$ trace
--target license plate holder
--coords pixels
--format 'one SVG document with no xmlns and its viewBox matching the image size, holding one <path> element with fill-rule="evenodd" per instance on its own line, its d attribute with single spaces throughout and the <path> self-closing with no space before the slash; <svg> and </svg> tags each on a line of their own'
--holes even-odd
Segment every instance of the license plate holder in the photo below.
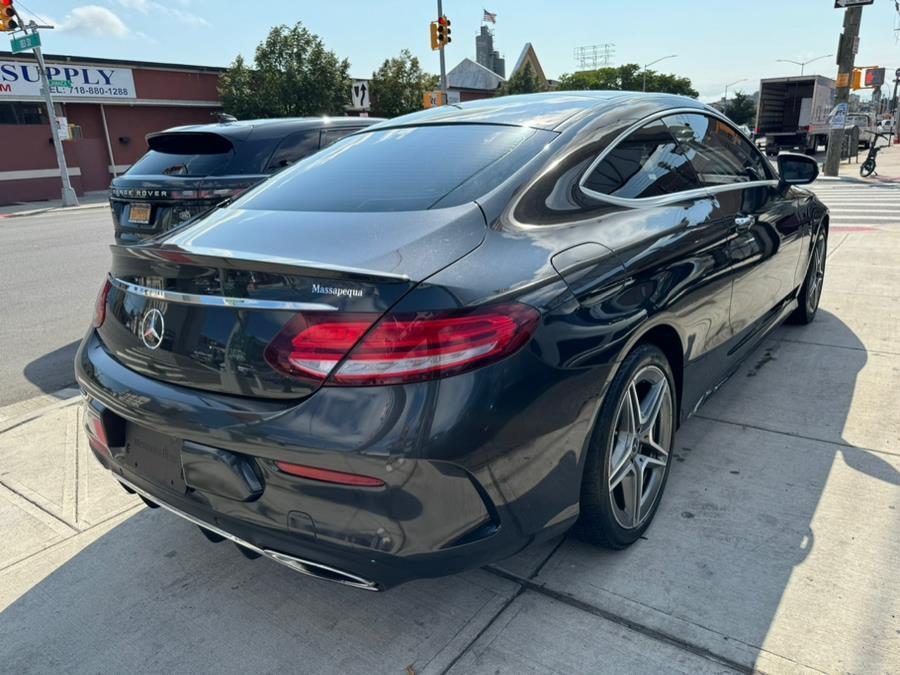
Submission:
<svg viewBox="0 0 900 675">
<path fill-rule="evenodd" d="M 126 429 L 126 442 L 122 453 L 116 458 L 122 466 L 144 479 L 168 490 L 181 494 L 186 493 L 186 485 L 184 481 L 181 457 L 182 440 L 140 426 L 129 423 Z"/>
<path fill-rule="evenodd" d="M 129 218 L 129 222 L 136 224 L 150 224 L 151 206 L 149 203 L 134 203 L 130 205 Z"/>
</svg>

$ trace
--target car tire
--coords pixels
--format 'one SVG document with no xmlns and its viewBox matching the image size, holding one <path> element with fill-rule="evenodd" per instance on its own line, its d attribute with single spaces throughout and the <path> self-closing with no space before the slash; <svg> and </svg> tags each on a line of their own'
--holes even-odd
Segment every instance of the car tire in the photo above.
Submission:
<svg viewBox="0 0 900 675">
<path fill-rule="evenodd" d="M 813 321 L 817 312 L 821 295 L 825 272 L 827 248 L 827 236 L 823 227 L 817 236 L 805 278 L 797 299 L 798 305 L 791 317 L 791 324 L 806 325 Z"/>
<path fill-rule="evenodd" d="M 598 416 L 587 453 L 580 497 L 580 516 L 574 532 L 583 539 L 606 548 L 621 549 L 633 544 L 648 527 L 656 512 L 668 477 L 677 418 L 677 407 L 674 380 L 669 362 L 661 350 L 650 343 L 638 346 L 626 357 L 608 389 Z"/>
</svg>

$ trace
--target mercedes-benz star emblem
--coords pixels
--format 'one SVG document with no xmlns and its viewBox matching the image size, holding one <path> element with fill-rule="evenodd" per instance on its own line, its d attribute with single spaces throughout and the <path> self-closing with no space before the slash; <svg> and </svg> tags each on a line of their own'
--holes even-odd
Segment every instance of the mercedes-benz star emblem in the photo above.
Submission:
<svg viewBox="0 0 900 675">
<path fill-rule="evenodd" d="M 154 350 L 159 348 L 162 342 L 165 328 L 164 318 L 160 310 L 153 308 L 145 313 L 141 321 L 140 336 L 143 343 L 148 349 Z"/>
</svg>

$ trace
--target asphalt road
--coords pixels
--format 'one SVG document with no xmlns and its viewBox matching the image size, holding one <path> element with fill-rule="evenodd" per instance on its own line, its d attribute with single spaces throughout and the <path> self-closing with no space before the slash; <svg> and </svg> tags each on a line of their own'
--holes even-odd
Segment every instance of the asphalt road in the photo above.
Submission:
<svg viewBox="0 0 900 675">
<path fill-rule="evenodd" d="M 110 263 L 109 245 L 113 234 L 111 217 L 108 208 L 90 208 L 0 220 L 0 407 L 74 384 L 73 362 L 75 351 L 90 322 L 95 298 Z"/>
</svg>

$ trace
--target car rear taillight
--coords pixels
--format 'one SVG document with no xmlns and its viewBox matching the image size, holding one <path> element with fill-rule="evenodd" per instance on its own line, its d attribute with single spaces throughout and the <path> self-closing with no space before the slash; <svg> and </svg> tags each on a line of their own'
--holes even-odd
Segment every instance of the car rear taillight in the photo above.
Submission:
<svg viewBox="0 0 900 675">
<path fill-rule="evenodd" d="M 99 328 L 105 320 L 107 299 L 111 286 L 109 279 L 107 279 L 97 296 L 95 303 L 94 313 L 92 323 L 93 328 Z"/>
<path fill-rule="evenodd" d="M 235 197 L 249 189 L 249 185 L 239 187 L 197 190 L 170 190 L 168 194 L 169 199 L 176 200 L 182 200 L 201 199 L 205 200 L 216 199 L 224 199 L 230 197 Z"/>
<path fill-rule="evenodd" d="M 515 352 L 529 340 L 541 319 L 537 310 L 521 303 L 512 302 L 473 309 L 405 314 L 389 314 L 379 320 L 373 314 L 325 313 L 297 315 L 267 347 L 266 358 L 272 367 L 289 375 L 327 381 L 328 385 L 379 385 L 426 380 L 457 374 L 495 361 Z"/>
</svg>

